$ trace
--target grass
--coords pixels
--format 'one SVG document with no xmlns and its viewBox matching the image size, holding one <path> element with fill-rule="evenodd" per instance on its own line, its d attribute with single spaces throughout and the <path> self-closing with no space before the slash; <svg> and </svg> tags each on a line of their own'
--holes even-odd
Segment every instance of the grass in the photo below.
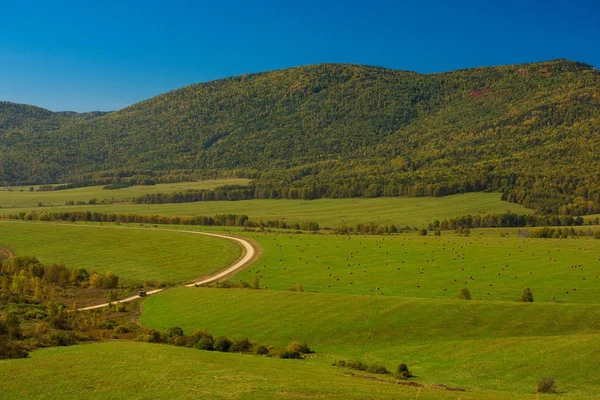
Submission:
<svg viewBox="0 0 600 400">
<path fill-rule="evenodd" d="M 40 203 L 47 205 L 63 205 L 68 201 L 83 201 L 87 202 L 92 199 L 102 200 L 107 199 L 114 201 L 123 201 L 146 194 L 153 193 L 168 193 L 193 189 L 211 189 L 221 185 L 236 184 L 243 185 L 248 184 L 249 179 L 234 179 L 208 180 L 205 181 L 150 185 L 149 186 L 139 185 L 113 190 L 104 190 L 102 186 L 94 186 L 64 190 L 54 191 L 29 191 L 30 186 L 24 187 L 0 188 L 0 206 L 11 207 L 29 207 L 36 206 Z M 34 189 L 38 189 L 37 185 Z"/>
<path fill-rule="evenodd" d="M 141 227 L 40 223 L 27 223 L 12 221 L 0 221 L 0 244 L 9 247 L 18 255 L 33 255 L 44 263 L 62 263 L 71 268 L 82 267 L 90 271 L 105 272 L 110 270 L 126 281 L 157 281 L 165 283 L 173 283 L 186 281 L 209 275 L 223 269 L 241 256 L 241 247 L 232 241 L 200 235 L 195 235 Z"/>
<path fill-rule="evenodd" d="M 559 387 L 570 397 L 588 396 L 598 393 L 600 377 L 596 364 L 600 351 L 600 312 L 596 304 L 563 304 L 467 301 L 461 300 L 417 299 L 392 297 L 286 292 L 263 290 L 174 288 L 146 300 L 140 322 L 158 329 L 179 326 L 189 333 L 196 328 L 206 329 L 216 335 L 229 335 L 235 338 L 249 337 L 260 342 L 281 346 L 292 340 L 306 340 L 317 353 L 317 361 L 328 364 L 335 359 L 359 358 L 365 361 L 381 363 L 391 369 L 400 361 L 406 362 L 421 382 L 428 384 L 442 383 L 475 391 L 489 389 L 523 394 L 532 393 L 540 376 L 556 376 Z"/>
<path fill-rule="evenodd" d="M 45 349 L 33 353 L 30 359 L 0 361 L 0 375 L 11 379 L 0 379 L 0 386 L 4 397 L 26 399 L 58 398 L 63 399 L 138 399 L 142 398 L 163 399 L 279 399 L 283 398 L 362 399 L 454 399 L 471 400 L 484 398 L 492 400 L 509 399 L 525 399 L 530 397 L 489 391 L 469 393 L 412 387 L 394 384 L 388 377 L 378 381 L 367 374 L 351 372 L 308 360 L 285 360 L 246 355 L 209 352 L 171 346 L 130 342 L 111 342 L 99 344 Z M 562 399 L 562 395 L 543 398 Z"/>
<path fill-rule="evenodd" d="M 532 239 L 519 237 L 514 230 L 504 230 L 512 233 L 507 237 L 480 235 L 485 230 L 477 230 L 470 236 L 449 235 L 420 237 L 413 234 L 386 236 L 351 236 L 303 234 L 241 233 L 257 241 L 263 247 L 263 257 L 254 264 L 231 279 L 252 282 L 254 275 L 258 274 L 262 287 L 284 291 L 300 282 L 306 291 L 329 293 L 399 296 L 455 299 L 462 287 L 468 288 L 474 299 L 513 301 L 517 299 L 524 287 L 531 287 L 536 302 L 599 302 L 600 296 L 600 240 L 590 238 L 568 239 Z"/>
<path fill-rule="evenodd" d="M 281 219 L 292 223 L 310 220 L 317 221 L 322 227 L 335 227 L 341 224 L 373 223 L 380 224 L 395 224 L 399 226 L 422 227 L 436 219 L 440 220 L 466 214 L 499 213 L 510 211 L 526 215 L 533 211 L 520 205 L 502 201 L 498 193 L 468 193 L 444 197 L 426 197 L 412 198 L 402 197 L 365 199 L 361 198 L 347 199 L 320 199 L 308 201 L 302 200 L 264 200 L 203 202 L 172 204 L 121 204 L 86 206 L 71 206 L 34 208 L 38 211 L 77 211 L 88 210 L 111 213 L 129 213 L 172 216 L 210 215 L 230 213 L 235 214 L 246 214 L 253 220 L 261 219 L 266 220 Z M 32 212 L 31 207 L 3 210 L 7 213 Z"/>
</svg>

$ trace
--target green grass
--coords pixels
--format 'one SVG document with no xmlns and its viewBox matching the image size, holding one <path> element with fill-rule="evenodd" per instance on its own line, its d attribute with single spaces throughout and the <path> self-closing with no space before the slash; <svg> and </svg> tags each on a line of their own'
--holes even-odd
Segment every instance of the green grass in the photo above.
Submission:
<svg viewBox="0 0 600 400">
<path fill-rule="evenodd" d="M 63 263 L 69 268 L 83 267 L 90 271 L 105 272 L 110 270 L 123 279 L 130 281 L 181 282 L 209 275 L 226 267 L 241 256 L 241 247 L 233 241 L 200 235 L 195 235 L 141 227 L 40 223 L 27 223 L 12 221 L 0 221 L 0 244 L 9 247 L 18 255 L 33 255 L 44 263 Z"/>
<path fill-rule="evenodd" d="M 365 199 L 361 198 L 347 199 L 320 199 L 308 201 L 300 200 L 271 200 L 225 201 L 146 205 L 142 204 L 122 204 L 87 206 L 75 206 L 35 208 L 35 210 L 58 211 L 75 211 L 88 210 L 111 213 L 129 213 L 174 216 L 209 215 L 228 213 L 248 215 L 253 220 L 261 219 L 265 220 L 280 219 L 293 223 L 302 221 L 313 220 L 325 227 L 335 227 L 341 224 L 373 223 L 380 224 L 395 224 L 399 226 L 422 227 L 436 219 L 440 220 L 466 214 L 501 213 L 509 210 L 516 213 L 527 214 L 533 211 L 520 205 L 502 201 L 498 193 L 469 193 L 444 197 L 424 197 L 414 198 L 400 197 Z M 2 210 L 7 213 L 32 212 L 32 207 Z"/>
<path fill-rule="evenodd" d="M 199 399 L 274 399 L 297 398 L 342 399 L 453 399 L 472 400 L 485 398 L 490 400 L 511 399 L 525 399 L 534 397 L 487 391 L 466 392 L 452 392 L 427 388 L 423 389 L 395 384 L 388 378 L 374 380 L 367 374 L 355 373 L 310 360 L 285 360 L 247 355 L 209 352 L 171 346 L 130 342 L 110 342 L 97 344 L 45 349 L 33 352 L 30 359 L 0 361 L 0 387 L 4 398 L 35 399 Z M 550 399 L 563 399 L 563 396 L 541 396 Z"/>
<path fill-rule="evenodd" d="M 498 300 L 516 300 L 524 287 L 531 287 L 536 302 L 600 302 L 600 240 L 590 238 L 568 239 L 539 239 L 521 238 L 514 231 L 507 237 L 480 235 L 485 230 L 477 230 L 470 236 L 449 235 L 420 237 L 413 234 L 386 236 L 349 236 L 304 234 L 240 233 L 257 241 L 263 247 L 263 257 L 249 267 L 230 279 L 251 281 L 257 273 L 262 287 L 284 291 L 300 282 L 306 291 L 349 294 L 381 294 L 388 296 L 404 296 L 424 298 L 457 298 L 459 290 L 464 287 L 469 289 L 474 299 Z"/>
<path fill-rule="evenodd" d="M 540 376 L 555 376 L 561 389 L 571 397 L 591 395 L 598 392 L 600 379 L 596 361 L 600 353 L 600 311 L 596 304 L 562 304 L 466 301 L 461 300 L 417 299 L 393 297 L 285 292 L 263 290 L 174 288 L 146 300 L 140 322 L 159 330 L 178 325 L 190 334 L 195 328 L 205 329 L 216 335 L 229 335 L 235 338 L 248 337 L 260 342 L 283 346 L 292 340 L 306 340 L 317 353 L 317 359 L 325 365 L 336 359 L 358 358 L 370 362 L 377 362 L 392 368 L 400 361 L 407 362 L 420 382 L 428 384 L 442 383 L 474 390 L 492 389 L 524 394 L 531 392 Z"/>
<path fill-rule="evenodd" d="M 194 189 L 211 189 L 221 185 L 236 184 L 243 185 L 247 184 L 250 180 L 241 178 L 239 179 L 232 179 L 210 180 L 194 182 L 186 182 L 167 184 L 160 184 L 148 186 L 138 185 L 120 189 L 112 190 L 104 190 L 102 186 L 95 186 L 55 191 L 29 191 L 29 187 L 0 188 L 0 206 L 11 207 L 28 207 L 37 206 L 39 202 L 48 205 L 64 205 L 66 201 L 83 201 L 87 202 L 92 199 L 100 200 L 105 199 L 116 201 L 121 201 L 151 193 L 169 193 Z"/>
</svg>

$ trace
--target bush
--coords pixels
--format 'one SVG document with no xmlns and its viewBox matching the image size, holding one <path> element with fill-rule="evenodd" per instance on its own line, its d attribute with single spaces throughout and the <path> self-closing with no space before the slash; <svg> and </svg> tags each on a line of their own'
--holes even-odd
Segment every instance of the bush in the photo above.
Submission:
<svg viewBox="0 0 600 400">
<path fill-rule="evenodd" d="M 214 339 L 212 335 L 208 332 L 203 330 L 197 329 L 196 329 L 192 335 L 192 337 L 196 340 L 194 341 L 198 341 L 202 338 L 209 338 L 212 340 Z"/>
<path fill-rule="evenodd" d="M 237 353 L 250 352 L 252 349 L 252 343 L 246 338 L 245 338 L 233 342 L 230 348 L 231 353 L 232 352 L 239 352 Z"/>
<path fill-rule="evenodd" d="M 346 366 L 346 362 L 343 360 L 337 360 L 339 361 L 335 361 L 332 365 L 336 367 L 345 368 Z"/>
<path fill-rule="evenodd" d="M 167 329 L 166 334 L 167 337 L 170 338 L 177 336 L 181 336 L 183 335 L 183 331 L 182 328 L 178 327 L 172 327 Z"/>
<path fill-rule="evenodd" d="M 210 337 L 201 337 L 195 342 L 194 346 L 196 349 L 210 351 L 214 350 L 214 340 L 211 335 Z"/>
<path fill-rule="evenodd" d="M 257 345 L 254 350 L 255 354 L 260 355 L 264 355 L 268 354 L 269 350 L 268 350 L 267 346 L 263 345 Z"/>
<path fill-rule="evenodd" d="M 419 230 L 418 229 L 417 234 L 419 236 L 427 236 L 428 232 L 427 229 L 423 228 Z"/>
<path fill-rule="evenodd" d="M 129 329 L 125 326 L 124 325 L 120 325 L 114 328 L 114 333 L 120 334 L 129 333 Z"/>
<path fill-rule="evenodd" d="M 75 339 L 75 335 L 71 332 L 67 332 L 55 331 L 48 336 L 48 340 L 52 345 L 57 346 L 67 346 L 75 344 L 76 340 Z"/>
<path fill-rule="evenodd" d="M 409 370 L 407 364 L 403 363 L 399 363 L 396 370 L 396 377 L 400 379 L 405 379 L 409 378 L 413 376 L 412 374 Z"/>
<path fill-rule="evenodd" d="M 555 379 L 551 377 L 542 377 L 538 383 L 537 388 L 537 392 L 540 393 L 556 393 L 555 384 Z"/>
<path fill-rule="evenodd" d="M 399 379 L 405 379 L 409 378 L 413 376 L 411 372 L 408 370 L 408 366 L 404 363 L 400 363 L 396 369 L 396 377 Z"/>
<path fill-rule="evenodd" d="M 518 301 L 523 302 L 533 302 L 534 300 L 533 295 L 531 291 L 528 287 L 525 287 L 522 292 L 520 297 L 518 300 Z"/>
<path fill-rule="evenodd" d="M 459 295 L 458 295 L 460 299 L 468 300 L 472 300 L 471 299 L 470 291 L 466 288 L 463 288 L 459 291 Z"/>
<path fill-rule="evenodd" d="M 28 352 L 20 343 L 8 340 L 5 338 L 0 337 L 0 359 L 7 359 L 24 358 L 28 357 Z"/>
<path fill-rule="evenodd" d="M 359 360 L 350 360 L 346 362 L 346 368 L 354 369 L 355 370 L 366 371 L 368 367 L 368 365 Z"/>
<path fill-rule="evenodd" d="M 114 329 L 116 325 L 116 322 L 113 320 L 109 320 L 111 319 L 103 321 L 98 325 L 99 330 L 100 329 Z"/>
<path fill-rule="evenodd" d="M 119 312 L 126 312 L 126 305 L 123 303 L 118 303 L 116 306 L 116 311 Z"/>
<path fill-rule="evenodd" d="M 187 346 L 190 338 L 183 335 L 179 335 L 181 336 L 176 336 L 172 337 L 169 339 L 169 343 L 176 346 Z"/>
<path fill-rule="evenodd" d="M 296 351 L 283 351 L 285 352 L 281 353 L 280 358 L 285 359 L 302 359 L 302 356 L 300 352 Z"/>
<path fill-rule="evenodd" d="M 376 364 L 373 364 L 369 366 L 366 371 L 370 373 L 377 374 L 381 374 L 385 375 L 390 374 L 390 371 L 384 366 Z"/>
<path fill-rule="evenodd" d="M 293 341 L 288 345 L 287 350 L 290 351 L 296 351 L 303 354 L 307 354 L 312 353 L 312 352 L 307 343 L 298 341 Z"/>
<path fill-rule="evenodd" d="M 222 336 L 215 340 L 214 345 L 215 350 L 222 352 L 228 352 L 230 349 L 232 344 L 231 340 L 226 337 Z"/>
</svg>

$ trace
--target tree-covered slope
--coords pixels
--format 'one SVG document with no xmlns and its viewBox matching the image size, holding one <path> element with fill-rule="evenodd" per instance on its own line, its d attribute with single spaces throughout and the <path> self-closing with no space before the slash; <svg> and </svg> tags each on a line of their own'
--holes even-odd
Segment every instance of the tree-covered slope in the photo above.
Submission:
<svg viewBox="0 0 600 400">
<path fill-rule="evenodd" d="M 257 197 L 334 197 L 394 195 L 440 195 L 464 191 L 504 190 L 506 198 L 546 211 L 579 212 L 597 209 L 600 198 L 599 179 L 600 73 L 589 65 L 563 60 L 540 63 L 472 69 L 429 75 L 356 65 L 323 64 L 241 76 L 184 87 L 112 113 L 76 118 L 27 106 L 13 119 L 0 105 L 0 180 L 9 183 L 41 183 L 88 178 L 99 171 L 214 170 L 257 178 Z"/>
</svg>

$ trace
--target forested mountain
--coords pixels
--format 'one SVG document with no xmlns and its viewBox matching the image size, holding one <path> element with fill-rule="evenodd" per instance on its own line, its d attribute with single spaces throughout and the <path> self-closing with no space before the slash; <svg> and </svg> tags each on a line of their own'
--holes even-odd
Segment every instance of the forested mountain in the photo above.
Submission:
<svg viewBox="0 0 600 400">
<path fill-rule="evenodd" d="M 109 114 L 56 113 L 30 106 L 0 103 L 0 182 L 7 184 L 69 182 L 104 176 L 150 175 L 159 171 L 212 171 L 220 175 L 234 175 L 255 178 L 254 197 L 336 197 L 396 195 L 442 195 L 465 191 L 500 190 L 506 198 L 544 211 L 576 214 L 600 211 L 600 72 L 589 65 L 563 60 L 549 62 L 469 69 L 437 74 L 424 74 L 357 65 L 323 64 L 241 76 L 184 87 Z"/>
</svg>

